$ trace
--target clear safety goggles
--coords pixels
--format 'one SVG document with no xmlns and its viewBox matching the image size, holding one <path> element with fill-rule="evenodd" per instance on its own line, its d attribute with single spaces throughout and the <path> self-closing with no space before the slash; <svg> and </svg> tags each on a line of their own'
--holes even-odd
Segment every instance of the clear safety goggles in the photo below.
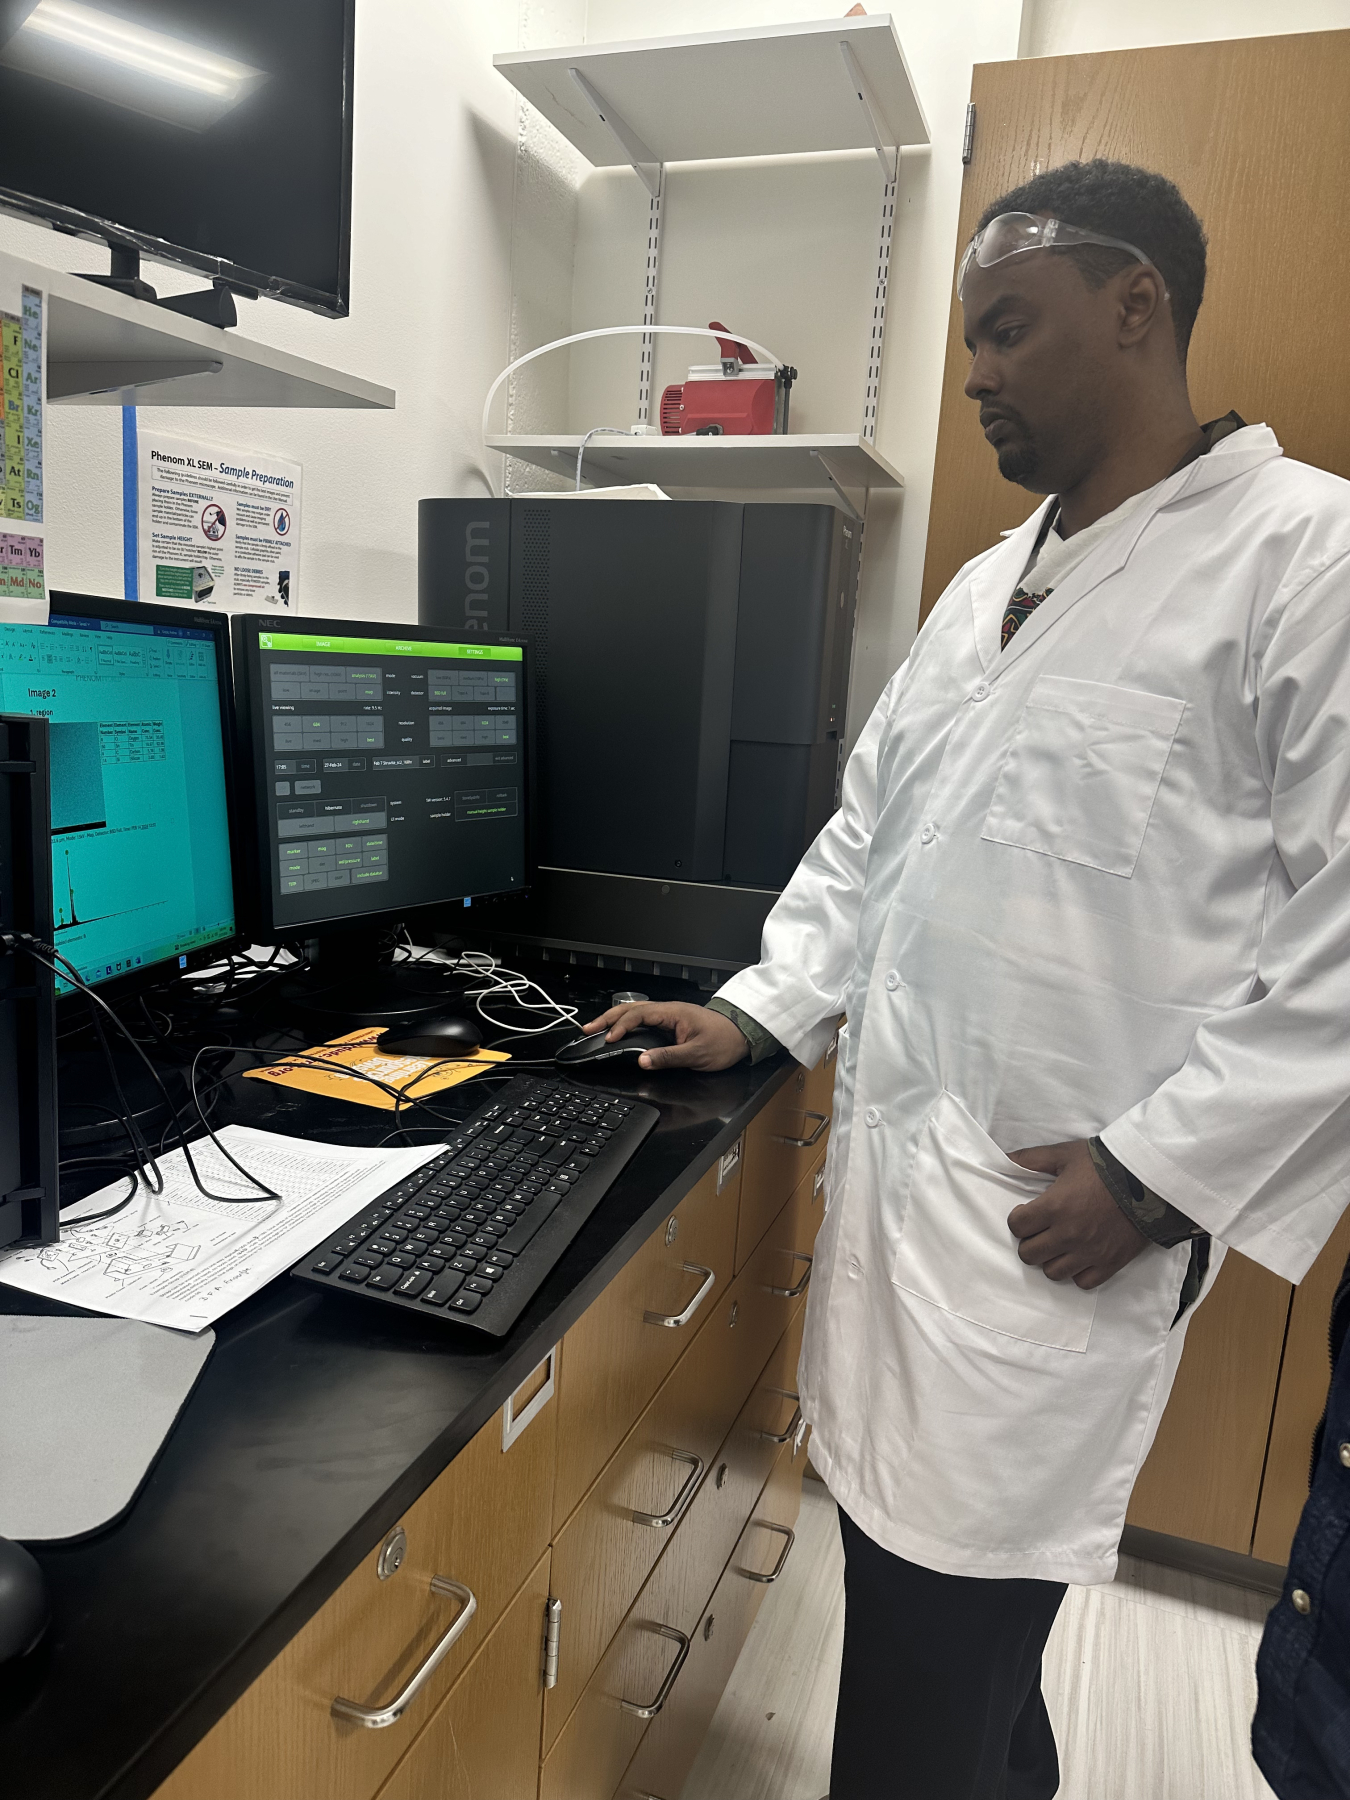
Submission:
<svg viewBox="0 0 1350 1800">
<path fill-rule="evenodd" d="M 1141 263 L 1149 264 L 1152 260 L 1135 245 L 1053 218 L 1047 218 L 1023 212 L 1011 212 L 997 216 L 973 237 L 961 260 L 956 283 L 958 299 L 963 298 L 964 283 L 972 261 L 983 269 L 1021 253 L 1041 248 L 1096 245 L 1124 250 Z"/>
</svg>

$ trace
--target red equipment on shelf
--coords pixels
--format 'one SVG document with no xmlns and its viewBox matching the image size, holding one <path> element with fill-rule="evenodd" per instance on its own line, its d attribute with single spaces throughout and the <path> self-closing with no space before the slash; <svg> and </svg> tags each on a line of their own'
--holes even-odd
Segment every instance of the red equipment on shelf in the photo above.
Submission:
<svg viewBox="0 0 1350 1800">
<path fill-rule="evenodd" d="M 727 327 L 713 320 L 708 328 L 719 336 L 720 364 L 691 367 L 686 381 L 666 387 L 660 402 L 660 423 L 662 435 L 757 435 L 786 432 L 790 391 L 797 376 L 796 368 L 760 365 L 746 344 L 724 335 Z"/>
</svg>

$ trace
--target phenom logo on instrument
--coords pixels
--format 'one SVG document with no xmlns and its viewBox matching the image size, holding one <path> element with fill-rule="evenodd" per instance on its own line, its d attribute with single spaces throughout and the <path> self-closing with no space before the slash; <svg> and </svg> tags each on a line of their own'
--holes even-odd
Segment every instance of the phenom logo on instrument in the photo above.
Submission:
<svg viewBox="0 0 1350 1800">
<path fill-rule="evenodd" d="M 468 523 L 465 534 L 465 576 L 464 621 L 466 631 L 486 632 L 489 613 L 488 594 L 489 585 L 490 525 L 486 519 Z"/>
</svg>

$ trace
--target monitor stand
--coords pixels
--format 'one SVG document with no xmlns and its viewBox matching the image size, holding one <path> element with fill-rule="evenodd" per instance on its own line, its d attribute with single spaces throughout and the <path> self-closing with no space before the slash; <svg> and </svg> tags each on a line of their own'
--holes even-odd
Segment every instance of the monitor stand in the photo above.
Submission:
<svg viewBox="0 0 1350 1800">
<path fill-rule="evenodd" d="M 109 241 L 111 267 L 109 275 L 83 274 L 83 279 L 202 322 L 224 328 L 237 325 L 234 291 L 228 283 L 216 279 L 211 288 L 177 296 L 159 297 L 155 289 L 141 277 L 139 249 Z"/>
<path fill-rule="evenodd" d="M 471 980 L 436 962 L 395 962 L 388 947 L 388 931 L 355 930 L 326 932 L 309 941 L 307 961 L 274 989 L 276 1005 L 325 1027 L 390 1026 L 460 1009 Z"/>
</svg>

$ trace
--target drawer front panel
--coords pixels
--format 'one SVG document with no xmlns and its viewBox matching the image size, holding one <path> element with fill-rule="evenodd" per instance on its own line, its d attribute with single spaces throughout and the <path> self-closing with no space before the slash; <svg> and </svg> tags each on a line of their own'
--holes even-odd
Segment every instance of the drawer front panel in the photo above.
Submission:
<svg viewBox="0 0 1350 1800">
<path fill-rule="evenodd" d="M 534 1800 L 538 1775 L 538 1750 L 542 1691 L 540 1650 L 548 1588 L 548 1560 L 545 1556 L 441 1706 L 383 1787 L 378 1800 Z"/>
<path fill-rule="evenodd" d="M 833 1084 L 838 1054 L 832 1051 L 828 1058 L 811 1071 L 799 1067 L 747 1129 L 736 1250 L 736 1270 L 742 1269 L 810 1165 L 826 1145 L 833 1104 Z"/>
<path fill-rule="evenodd" d="M 495 1416 L 402 1517 L 407 1549 L 396 1572 L 381 1580 L 378 1551 L 373 1551 L 156 1792 L 159 1800 L 369 1800 L 486 1638 L 547 1547 L 557 1405 L 550 1399 L 504 1453 L 502 1413 Z M 372 1729 L 332 1713 L 337 1697 L 368 1707 L 382 1706 L 401 1691 L 453 1624 L 465 1604 L 460 1597 L 431 1591 L 436 1575 L 467 1587 L 476 1601 L 472 1618 L 400 1718 L 386 1728 Z M 525 1384 L 514 1402 L 521 1411 L 540 1384 L 538 1377 Z"/>
<path fill-rule="evenodd" d="M 671 1542 L 744 1399 L 749 1379 L 738 1341 L 728 1327 L 731 1295 L 722 1299 L 707 1326 L 665 1382 L 642 1417 L 556 1539 L 553 1554 L 553 1593 L 562 1603 L 563 1650 L 557 1686 L 546 1695 L 545 1745 L 551 1746 L 650 1570 Z M 671 1521 L 663 1527 L 635 1520 L 634 1512 Z"/>
<path fill-rule="evenodd" d="M 781 1572 L 790 1551 L 786 1532 L 795 1525 L 800 1505 L 800 1485 L 806 1458 L 789 1443 L 782 1447 L 769 1479 L 702 1616 L 691 1635 L 691 1649 L 669 1699 L 644 1736 L 619 1789 L 621 1800 L 639 1800 L 639 1796 L 679 1796 L 759 1609 L 773 1583 L 751 1578 Z"/>
<path fill-rule="evenodd" d="M 823 1184 L 815 1178 L 823 1172 L 823 1157 L 817 1152 L 817 1168 L 808 1168 L 786 1205 L 780 1211 L 735 1282 L 735 1295 L 739 1303 L 736 1329 L 743 1332 L 754 1347 L 760 1367 L 803 1303 L 809 1279 L 814 1241 L 823 1212 Z M 783 1384 L 794 1388 L 795 1381 Z"/>
<path fill-rule="evenodd" d="M 741 1176 L 739 1164 L 718 1193 L 718 1171 L 715 1165 L 604 1291 L 567 1335 L 563 1347 L 558 1436 L 558 1463 L 553 1515 L 555 1529 L 563 1526 L 664 1380 L 710 1320 L 731 1277 Z M 668 1327 L 648 1322 L 647 1314 L 678 1318 L 707 1284 L 707 1292 L 684 1326 Z M 712 1270 L 713 1281 L 689 1270 Z"/>
</svg>

